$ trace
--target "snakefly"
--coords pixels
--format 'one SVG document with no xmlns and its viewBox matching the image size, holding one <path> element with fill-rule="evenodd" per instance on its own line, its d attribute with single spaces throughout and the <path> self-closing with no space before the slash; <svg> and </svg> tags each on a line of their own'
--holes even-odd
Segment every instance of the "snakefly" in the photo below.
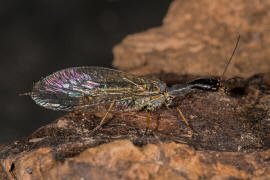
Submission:
<svg viewBox="0 0 270 180">
<path fill-rule="evenodd" d="M 50 75 L 35 83 L 31 92 L 22 94 L 23 95 L 28 95 L 39 105 L 46 108 L 59 111 L 80 111 L 107 112 L 98 126 L 92 131 L 95 131 L 101 127 L 108 113 L 109 112 L 120 111 L 124 112 L 129 111 L 134 111 L 145 110 L 149 112 L 158 108 L 165 104 L 170 105 L 173 99 L 178 96 L 185 94 L 195 89 L 200 89 L 210 91 L 224 90 L 224 86 L 221 79 L 215 78 L 204 78 L 195 80 L 187 83 L 174 85 L 170 87 L 167 87 L 166 83 L 156 79 L 142 77 L 116 70 L 102 67 L 93 67 L 72 67 L 58 71 Z M 223 76 L 231 60 L 239 41 L 239 35 L 237 43 L 231 57 L 226 65 Z"/>
</svg>

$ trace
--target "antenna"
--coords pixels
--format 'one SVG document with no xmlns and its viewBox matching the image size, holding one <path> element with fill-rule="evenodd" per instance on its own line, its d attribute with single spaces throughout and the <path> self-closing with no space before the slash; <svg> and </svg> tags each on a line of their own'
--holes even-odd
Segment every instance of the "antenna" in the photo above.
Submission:
<svg viewBox="0 0 270 180">
<path fill-rule="evenodd" d="M 232 59 L 238 46 L 240 39 L 240 35 L 239 33 L 235 47 L 229 60 L 226 65 L 223 73 L 221 77 L 222 77 L 223 80 L 225 74 Z"/>
</svg>

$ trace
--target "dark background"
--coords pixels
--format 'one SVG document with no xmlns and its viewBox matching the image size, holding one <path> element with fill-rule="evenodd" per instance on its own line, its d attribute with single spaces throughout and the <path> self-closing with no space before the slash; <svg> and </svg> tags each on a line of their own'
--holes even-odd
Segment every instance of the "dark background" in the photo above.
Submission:
<svg viewBox="0 0 270 180">
<path fill-rule="evenodd" d="M 146 30 L 146 29 L 160 25 L 166 13 L 171 0 L 92 0 L 85 1 L 35 0 L 24 1 L 18 0 L 0 1 L 0 70 L 1 84 L 0 103 L 1 109 L 0 132 L 0 143 L 9 142 L 28 135 L 38 128 L 54 120 L 64 114 L 63 112 L 57 112 L 44 109 L 38 106 L 28 97 L 21 97 L 17 94 L 31 90 L 33 83 L 55 71 L 65 68 L 75 66 L 104 66 L 111 67 L 111 63 L 113 59 L 112 52 L 112 47 L 121 41 L 126 35 Z"/>
</svg>

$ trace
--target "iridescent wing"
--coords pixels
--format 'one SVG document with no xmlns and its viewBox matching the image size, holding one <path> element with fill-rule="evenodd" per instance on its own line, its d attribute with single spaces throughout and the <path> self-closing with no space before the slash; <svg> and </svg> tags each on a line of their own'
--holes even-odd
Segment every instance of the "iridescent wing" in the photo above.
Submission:
<svg viewBox="0 0 270 180">
<path fill-rule="evenodd" d="M 28 93 L 37 104 L 49 109 L 69 111 L 78 110 L 82 110 L 93 111 L 106 109 L 111 103 L 113 101 L 115 102 L 114 109 L 121 109 L 125 111 L 140 109 L 149 101 L 154 97 L 164 92 L 166 88 L 166 84 L 160 81 L 134 75 L 111 69 L 99 67 L 73 67 L 56 72 L 35 83 L 32 92 Z"/>
</svg>

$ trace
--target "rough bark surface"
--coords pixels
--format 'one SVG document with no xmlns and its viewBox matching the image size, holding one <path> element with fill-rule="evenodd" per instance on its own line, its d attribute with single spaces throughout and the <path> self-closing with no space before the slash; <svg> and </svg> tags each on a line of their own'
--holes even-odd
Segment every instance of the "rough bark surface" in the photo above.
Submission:
<svg viewBox="0 0 270 180">
<path fill-rule="evenodd" d="M 270 68 L 270 63 L 269 59 L 270 53 L 270 33 L 269 29 L 270 25 L 270 15 L 269 11 L 270 5 L 270 1 L 236 0 L 238 1 L 216 0 L 205 0 L 201 1 L 191 0 L 175 0 L 171 5 L 161 27 L 153 28 L 143 32 L 127 36 L 119 45 L 114 48 L 114 65 L 120 69 L 138 74 L 166 73 L 202 75 L 221 75 L 225 65 L 231 54 L 238 35 L 241 34 L 241 39 L 240 44 L 226 75 L 229 77 L 237 76 L 248 77 L 257 73 L 268 72 Z"/>
<path fill-rule="evenodd" d="M 76 112 L 69 113 L 49 124 L 38 129 L 30 136 L 6 145 L 0 145 L 0 179 L 96 179 L 249 179 L 270 179 L 270 74 L 257 72 L 269 72 L 270 64 L 267 60 L 269 49 L 270 35 L 266 25 L 270 15 L 267 10 L 270 6 L 268 1 L 193 1 L 184 1 L 176 0 L 172 4 L 162 26 L 137 34 L 129 36 L 114 49 L 115 59 L 114 64 L 122 70 L 140 74 L 152 74 L 166 82 L 168 86 L 178 83 L 183 83 L 209 73 L 219 76 L 222 72 L 227 58 L 232 52 L 236 31 L 240 32 L 242 39 L 237 53 L 228 71 L 228 76 L 240 75 L 246 78 L 232 78 L 224 82 L 229 92 L 208 92 L 201 90 L 195 90 L 186 95 L 176 98 L 170 108 L 163 107 L 151 113 L 151 120 L 148 127 L 147 122 L 147 112 L 110 113 L 104 126 L 94 135 L 89 134 L 104 115 L 100 113 Z M 185 123 L 175 107 L 180 107 L 189 124 Z"/>
<path fill-rule="evenodd" d="M 270 115 L 268 110 L 270 106 L 269 100 L 270 84 L 269 74 L 259 74 L 247 79 L 234 78 L 225 83 L 231 89 L 228 94 L 221 92 L 206 92 L 199 90 L 192 92 L 188 95 L 177 98 L 171 108 L 164 107 L 152 113 L 149 129 L 147 130 L 147 112 L 111 113 L 105 125 L 94 135 L 90 135 L 91 130 L 98 124 L 103 115 L 98 113 L 70 113 L 47 125 L 40 128 L 29 137 L 1 147 L 0 152 L 0 176 L 12 179 L 100 179 L 165 179 L 169 178 L 178 179 L 205 179 L 256 178 L 260 179 L 270 177 Z M 181 108 L 190 125 L 186 125 L 179 115 L 176 109 L 177 106 Z M 183 79 L 190 79 L 186 76 L 178 76 L 179 83 Z M 164 80 L 172 75 L 163 76 Z M 175 81 L 178 75 L 174 75 Z"/>
</svg>

